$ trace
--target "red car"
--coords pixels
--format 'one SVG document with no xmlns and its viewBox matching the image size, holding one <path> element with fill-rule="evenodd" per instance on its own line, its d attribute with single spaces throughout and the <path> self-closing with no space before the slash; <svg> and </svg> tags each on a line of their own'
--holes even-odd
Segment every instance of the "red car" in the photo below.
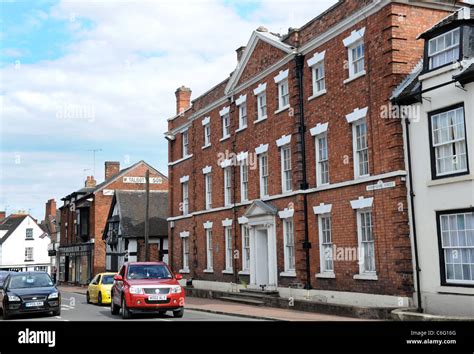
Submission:
<svg viewBox="0 0 474 354">
<path fill-rule="evenodd" d="M 165 263 L 161 262 L 131 262 L 123 265 L 118 275 L 114 276 L 114 283 L 111 290 L 111 311 L 112 315 L 117 315 L 122 308 L 122 317 L 126 319 L 130 318 L 133 313 L 150 312 L 164 313 L 167 311 L 173 311 L 174 317 L 183 317 L 184 311 L 185 297 L 184 290 L 177 281 L 183 278 L 181 275 L 174 275 Z"/>
</svg>

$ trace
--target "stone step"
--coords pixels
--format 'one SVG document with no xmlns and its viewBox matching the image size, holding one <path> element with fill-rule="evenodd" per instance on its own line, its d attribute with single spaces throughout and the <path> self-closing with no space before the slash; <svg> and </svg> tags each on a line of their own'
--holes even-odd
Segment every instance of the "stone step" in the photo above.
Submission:
<svg viewBox="0 0 474 354">
<path fill-rule="evenodd" d="M 265 291 L 254 289 L 241 289 L 239 293 L 247 296 L 260 297 L 265 297 L 269 296 L 274 297 L 279 297 L 279 292 L 277 291 Z"/>
<path fill-rule="evenodd" d="M 240 296 L 224 296 L 218 298 L 219 300 L 233 302 L 250 305 L 259 306 L 263 306 L 266 304 L 262 301 L 261 301 L 244 297 Z"/>
</svg>

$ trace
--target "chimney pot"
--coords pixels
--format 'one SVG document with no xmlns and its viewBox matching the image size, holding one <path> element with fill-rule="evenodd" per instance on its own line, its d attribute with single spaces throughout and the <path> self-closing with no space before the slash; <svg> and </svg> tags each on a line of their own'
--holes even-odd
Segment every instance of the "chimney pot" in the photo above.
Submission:
<svg viewBox="0 0 474 354">
<path fill-rule="evenodd" d="M 95 187 L 96 185 L 96 181 L 93 176 L 87 176 L 86 182 L 85 183 L 85 187 Z"/>
<path fill-rule="evenodd" d="M 176 98 L 176 114 L 178 115 L 184 113 L 187 109 L 191 107 L 191 93 L 192 93 L 191 89 L 184 86 L 180 86 L 175 92 Z"/>
<path fill-rule="evenodd" d="M 6 211 L 0 211 L 0 222 L 4 220 L 6 217 Z"/>
</svg>

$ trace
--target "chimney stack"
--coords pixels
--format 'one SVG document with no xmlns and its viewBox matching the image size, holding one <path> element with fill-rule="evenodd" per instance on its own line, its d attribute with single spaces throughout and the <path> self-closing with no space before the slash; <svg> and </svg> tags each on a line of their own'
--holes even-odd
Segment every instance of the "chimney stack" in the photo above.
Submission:
<svg viewBox="0 0 474 354">
<path fill-rule="evenodd" d="M 95 187 L 96 185 L 96 181 L 93 176 L 87 176 L 87 178 L 85 182 L 85 187 Z"/>
<path fill-rule="evenodd" d="M 56 203 L 55 199 L 51 199 L 46 202 L 45 213 L 45 219 L 43 220 L 48 220 L 48 218 L 49 216 L 56 217 Z"/>
<path fill-rule="evenodd" d="M 181 86 L 181 87 L 177 89 L 175 93 L 176 97 L 176 114 L 178 115 L 184 113 L 191 105 L 191 93 L 192 93 L 191 89 L 184 86 Z"/>
<path fill-rule="evenodd" d="M 4 220 L 6 217 L 6 211 L 0 211 L 0 222 Z"/>
<path fill-rule="evenodd" d="M 120 172 L 120 162 L 114 161 L 106 161 L 105 164 L 105 180 L 107 180 L 112 177 L 116 175 Z"/>
<path fill-rule="evenodd" d="M 243 54 L 246 48 L 245 46 L 243 46 L 239 47 L 236 51 L 237 55 L 237 61 L 240 62 Z"/>
</svg>

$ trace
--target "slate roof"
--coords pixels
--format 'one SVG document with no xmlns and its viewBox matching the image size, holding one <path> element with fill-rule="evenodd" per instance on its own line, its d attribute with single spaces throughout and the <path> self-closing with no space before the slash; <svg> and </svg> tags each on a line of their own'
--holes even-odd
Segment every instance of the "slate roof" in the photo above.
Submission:
<svg viewBox="0 0 474 354">
<path fill-rule="evenodd" d="M 0 239 L 0 244 L 3 244 L 15 230 L 28 215 L 24 214 L 12 214 L 0 222 L 0 230 L 7 230 L 7 234 L 6 232 Z"/>
<path fill-rule="evenodd" d="M 144 237 L 145 229 L 145 217 L 146 195 L 145 191 L 126 191 L 116 190 L 114 200 L 111 207 L 111 213 L 116 204 L 118 209 L 122 237 L 129 238 Z M 168 236 L 168 226 L 167 222 L 168 214 L 168 192 L 150 191 L 149 227 L 149 234 L 151 237 L 164 236 Z M 103 233 L 103 239 L 107 238 L 108 228 L 108 223 Z M 109 215 L 109 221 L 116 218 Z"/>
<path fill-rule="evenodd" d="M 451 14 L 440 21 L 432 27 L 418 36 L 418 38 L 422 38 L 426 39 L 432 34 L 436 32 L 440 29 L 451 25 L 457 23 L 455 22 L 470 20 L 474 20 L 474 8 L 472 5 L 465 13 L 463 8 Z M 469 6 L 467 3 L 465 6 Z"/>
<path fill-rule="evenodd" d="M 66 200 L 75 195 L 80 194 L 85 194 L 81 198 L 89 195 L 95 192 L 104 187 L 113 181 L 119 178 L 142 163 L 146 165 L 152 170 L 159 174 L 164 178 L 168 178 L 167 177 L 147 163 L 142 160 L 124 169 L 120 170 L 117 174 L 102 182 L 94 187 L 84 187 L 80 189 L 61 199 L 62 200 Z"/>
</svg>

